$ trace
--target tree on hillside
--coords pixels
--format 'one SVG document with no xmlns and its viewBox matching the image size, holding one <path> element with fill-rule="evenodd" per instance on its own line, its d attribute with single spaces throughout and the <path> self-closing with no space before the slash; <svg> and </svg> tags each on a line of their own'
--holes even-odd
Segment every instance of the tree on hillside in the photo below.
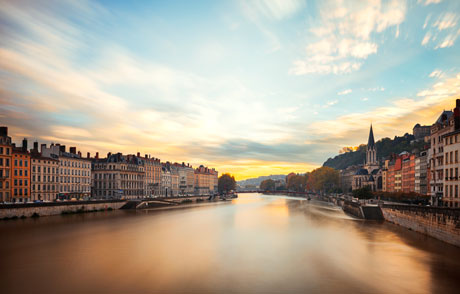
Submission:
<svg viewBox="0 0 460 294">
<path fill-rule="evenodd" d="M 267 180 L 262 181 L 260 185 L 260 190 L 265 191 L 275 191 L 275 187 L 276 187 L 275 183 L 276 182 L 271 179 L 267 179 Z"/>
<path fill-rule="evenodd" d="M 235 177 L 227 173 L 222 175 L 221 175 L 218 180 L 218 189 L 219 193 L 227 193 L 232 190 L 235 190 L 236 184 Z"/>
<path fill-rule="evenodd" d="M 327 167 L 321 167 L 314 170 L 308 175 L 307 184 L 308 189 L 319 192 L 331 192 L 336 190 L 338 186 L 339 182 L 339 172 L 333 168 Z"/>
</svg>

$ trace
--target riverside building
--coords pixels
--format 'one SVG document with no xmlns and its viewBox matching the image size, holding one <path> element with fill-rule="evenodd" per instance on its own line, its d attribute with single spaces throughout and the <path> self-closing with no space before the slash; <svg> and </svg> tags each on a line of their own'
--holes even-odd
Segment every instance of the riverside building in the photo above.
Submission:
<svg viewBox="0 0 460 294">
<path fill-rule="evenodd" d="M 58 199 L 59 189 L 59 161 L 57 158 L 45 157 L 41 155 L 38 150 L 38 143 L 34 142 L 34 147 L 31 151 L 31 200 L 34 201 L 38 200 L 51 201 Z"/>
<path fill-rule="evenodd" d="M 16 147 L 13 143 L 12 154 L 12 184 L 11 193 L 13 202 L 28 202 L 30 199 L 30 160 L 31 158 L 29 153 L 27 150 L 27 141 L 25 138 L 22 143 L 22 147 Z"/>
<path fill-rule="evenodd" d="M 444 175 L 445 177 L 444 166 L 445 162 L 444 155 L 445 140 L 442 139 L 443 136 L 454 131 L 453 120 L 451 120 L 453 113 L 452 111 L 444 111 L 432 126 L 430 135 L 431 145 L 428 155 L 428 166 L 430 170 L 430 180 L 429 184 L 430 188 L 429 192 L 431 200 L 431 204 L 434 206 L 444 206 L 443 202 L 444 190 Z"/>
<path fill-rule="evenodd" d="M 81 153 L 76 151 L 76 147 L 70 147 L 69 152 L 66 152 L 66 145 L 52 144 L 48 147 L 42 144 L 42 156 L 54 158 L 59 160 L 59 190 L 58 199 L 88 199 L 91 195 L 91 162 L 89 158 L 82 158 Z"/>
<path fill-rule="evenodd" d="M 456 208 L 460 207 L 459 189 L 460 183 L 459 173 L 460 165 L 459 159 L 460 145 L 460 99 L 456 99 L 456 109 L 455 107 L 453 114 L 448 120 L 448 124 L 451 131 L 442 135 L 441 141 L 443 141 L 444 147 L 444 180 L 443 182 L 444 186 L 442 200 L 443 206 L 452 207 Z"/>
<path fill-rule="evenodd" d="M 12 174 L 11 170 L 12 164 L 12 146 L 11 137 L 8 136 L 8 127 L 0 127 L 0 202 L 4 202 L 11 201 L 11 184 Z"/>
<path fill-rule="evenodd" d="M 92 160 L 92 197 L 99 199 L 140 199 L 144 197 L 145 174 L 144 163 L 139 156 L 132 155 L 122 155 L 122 153 L 118 153 L 114 154 L 108 153 L 107 158 L 99 159 L 98 153 L 96 153 L 96 157 Z"/>
</svg>

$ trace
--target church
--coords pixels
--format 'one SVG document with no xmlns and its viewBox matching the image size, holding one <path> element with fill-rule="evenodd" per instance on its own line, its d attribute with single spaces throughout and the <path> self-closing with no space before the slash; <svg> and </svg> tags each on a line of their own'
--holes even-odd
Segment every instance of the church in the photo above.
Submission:
<svg viewBox="0 0 460 294">
<path fill-rule="evenodd" d="M 366 158 L 365 162 L 363 166 L 357 170 L 352 180 L 352 190 L 360 189 L 367 186 L 371 188 L 372 191 L 377 191 L 382 190 L 382 171 L 379 163 L 377 159 L 377 150 L 374 138 L 373 129 L 371 124 L 370 130 L 366 153 Z"/>
</svg>

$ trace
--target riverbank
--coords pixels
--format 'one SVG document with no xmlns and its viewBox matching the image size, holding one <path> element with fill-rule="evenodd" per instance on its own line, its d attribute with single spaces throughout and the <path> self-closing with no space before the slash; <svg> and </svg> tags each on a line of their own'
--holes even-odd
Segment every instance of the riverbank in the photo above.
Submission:
<svg viewBox="0 0 460 294">
<path fill-rule="evenodd" d="M 125 200 L 102 200 L 80 201 L 47 202 L 37 203 L 9 204 L 0 204 L 0 220 L 6 220 L 22 218 L 61 215 L 67 214 L 86 213 L 102 211 L 108 211 L 122 209 L 146 209 L 170 207 L 200 203 L 207 201 L 213 202 L 216 201 L 226 201 L 230 199 L 214 197 L 210 199 L 210 196 L 195 196 L 168 198 L 164 198 Z"/>
</svg>

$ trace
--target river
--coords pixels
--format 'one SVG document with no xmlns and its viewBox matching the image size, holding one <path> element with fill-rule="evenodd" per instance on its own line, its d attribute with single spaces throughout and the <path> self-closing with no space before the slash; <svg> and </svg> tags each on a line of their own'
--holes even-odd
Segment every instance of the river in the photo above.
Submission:
<svg viewBox="0 0 460 294">
<path fill-rule="evenodd" d="M 208 203 L 175 209 L 102 212 L 0 222 L 0 293 L 246 293 L 460 293 L 460 249 L 442 242 L 388 223 L 357 220 L 344 214 L 341 209 L 325 203 L 286 197 L 264 196 L 257 194 L 241 194 L 240 198 L 226 202 Z"/>
</svg>

